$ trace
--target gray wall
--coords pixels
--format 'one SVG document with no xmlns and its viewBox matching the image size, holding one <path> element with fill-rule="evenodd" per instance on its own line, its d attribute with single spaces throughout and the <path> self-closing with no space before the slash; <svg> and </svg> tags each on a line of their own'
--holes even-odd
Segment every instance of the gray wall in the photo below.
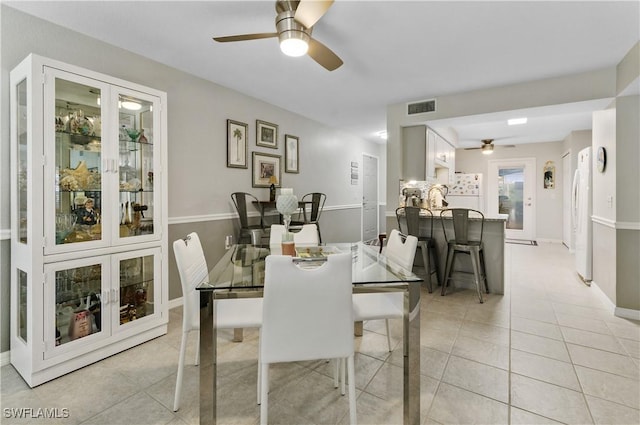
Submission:
<svg viewBox="0 0 640 425">
<path fill-rule="evenodd" d="M 194 229 L 203 233 L 209 262 L 214 262 L 222 253 L 224 236 L 235 232 L 237 222 L 229 196 L 232 191 L 250 191 L 263 200 L 268 198 L 268 188 L 252 188 L 250 152 L 248 169 L 226 168 L 226 119 L 233 119 L 249 124 L 248 150 L 280 155 L 284 158 L 283 141 L 285 132 L 300 138 L 300 174 L 282 174 L 282 186 L 293 188 L 298 195 L 318 190 L 327 194 L 327 210 L 322 218 L 323 240 L 360 240 L 360 211 L 362 185 L 350 185 L 350 161 L 362 162 L 362 153 L 379 157 L 379 201 L 384 204 L 386 189 L 386 153 L 384 146 L 369 142 L 264 102 L 102 42 L 68 30 L 1 5 L 1 64 L 2 78 L 1 119 L 2 127 L 0 151 L 1 188 L 0 229 L 6 238 L 9 227 L 9 115 L 8 72 L 31 52 L 165 91 L 168 96 L 168 205 L 170 242 Z M 0 307 L 2 312 L 0 351 L 9 350 L 7 312 L 9 308 L 8 289 L 9 244 L 4 239 L 0 255 L 2 300 Z M 279 124 L 279 145 L 277 150 L 255 147 L 255 123 L 257 119 Z M 180 287 L 170 251 L 170 299 L 180 296 Z"/>
<path fill-rule="evenodd" d="M 562 141 L 551 143 L 541 143 L 517 145 L 513 148 L 502 148 L 497 145 L 492 155 L 483 155 L 480 150 L 472 150 L 456 149 L 456 171 L 466 173 L 482 173 L 485 177 L 483 181 L 483 193 L 487 194 L 488 176 L 488 161 L 499 159 L 536 158 L 536 168 L 535 197 L 536 203 L 535 208 L 536 230 L 535 239 L 549 240 L 558 242 L 562 240 L 562 225 L 563 174 L 562 155 L 564 150 Z M 554 189 L 543 189 L 542 168 L 547 161 L 554 161 L 556 168 L 556 180 Z M 485 203 L 489 200 L 485 198 Z"/>
</svg>

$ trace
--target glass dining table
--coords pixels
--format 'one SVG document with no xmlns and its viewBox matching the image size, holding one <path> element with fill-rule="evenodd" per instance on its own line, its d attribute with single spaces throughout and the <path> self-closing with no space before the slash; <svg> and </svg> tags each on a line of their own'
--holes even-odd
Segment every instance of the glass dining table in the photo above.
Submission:
<svg viewBox="0 0 640 425">
<path fill-rule="evenodd" d="M 352 252 L 352 276 L 354 293 L 371 292 L 404 292 L 404 301 L 403 352 L 404 356 L 403 373 L 403 424 L 419 425 L 420 421 L 420 291 L 422 279 L 409 270 L 404 269 L 389 260 L 374 247 L 360 242 L 355 243 L 325 244 L 325 252 Z M 206 282 L 199 284 L 197 289 L 206 295 L 206 302 L 201 302 L 200 319 L 200 377 L 199 390 L 200 412 L 200 424 L 216 424 L 217 408 L 217 361 L 216 357 L 217 335 L 214 319 L 214 299 L 249 297 L 262 297 L 263 293 L 265 258 L 272 253 L 269 247 L 248 245 L 233 245 L 210 271 Z M 294 257 L 291 261 L 299 261 L 301 267 L 311 267 L 324 260 L 322 254 L 316 258 L 302 258 Z M 355 329 L 361 329 L 361 325 Z"/>
</svg>

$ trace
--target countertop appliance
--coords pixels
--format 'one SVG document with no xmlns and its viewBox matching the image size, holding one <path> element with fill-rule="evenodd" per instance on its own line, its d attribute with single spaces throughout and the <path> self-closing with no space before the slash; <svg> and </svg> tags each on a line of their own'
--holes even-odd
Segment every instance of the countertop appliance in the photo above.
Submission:
<svg viewBox="0 0 640 425">
<path fill-rule="evenodd" d="M 575 259 L 577 272 L 586 283 L 592 281 L 592 224 L 591 220 L 592 210 L 591 175 L 591 147 L 587 147 L 579 152 L 578 157 L 578 165 L 574 175 L 572 193 L 572 208 L 575 237 Z"/>
<path fill-rule="evenodd" d="M 455 173 L 453 184 L 450 184 L 448 194 L 446 198 L 449 208 L 470 208 L 483 212 L 484 208 L 482 180 L 483 175 L 480 173 Z"/>
</svg>

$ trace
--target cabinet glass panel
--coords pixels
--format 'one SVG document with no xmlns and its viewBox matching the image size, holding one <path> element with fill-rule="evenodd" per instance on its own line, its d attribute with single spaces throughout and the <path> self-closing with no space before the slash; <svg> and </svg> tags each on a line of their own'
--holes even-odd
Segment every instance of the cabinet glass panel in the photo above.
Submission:
<svg viewBox="0 0 640 425">
<path fill-rule="evenodd" d="M 27 276 L 27 272 L 17 269 L 18 279 L 18 285 L 19 289 L 18 298 L 18 334 L 22 340 L 26 343 L 28 342 L 28 331 L 27 298 L 28 293 Z"/>
<path fill-rule="evenodd" d="M 17 116 L 17 126 L 16 126 L 18 145 L 17 153 L 18 157 L 17 172 L 17 180 L 18 188 L 17 192 L 18 224 L 18 236 L 19 242 L 27 244 L 27 211 L 28 207 L 27 176 L 27 140 L 28 136 L 27 115 L 27 81 L 23 80 L 16 86 L 18 107 Z"/>
<path fill-rule="evenodd" d="M 55 198 L 56 220 L 56 244 L 78 243 L 102 239 L 101 233 L 100 214 L 102 207 L 102 162 L 100 89 L 57 78 L 55 84 L 55 126 L 56 136 L 55 140 L 56 194 Z"/>
<path fill-rule="evenodd" d="M 128 259 L 120 261 L 120 325 L 154 314 L 154 255 L 147 256 Z"/>
<path fill-rule="evenodd" d="M 124 238 L 142 235 L 153 234 L 154 195 L 153 145 L 154 141 L 153 104 L 148 101 L 129 96 L 119 95 L 119 182 L 120 224 L 119 237 Z"/>
<path fill-rule="evenodd" d="M 102 331 L 102 317 L 101 312 L 103 307 L 101 298 L 102 268 L 101 263 L 92 265 L 57 271 L 55 272 L 56 306 L 56 333 L 55 337 L 56 345 L 61 345 Z"/>
</svg>

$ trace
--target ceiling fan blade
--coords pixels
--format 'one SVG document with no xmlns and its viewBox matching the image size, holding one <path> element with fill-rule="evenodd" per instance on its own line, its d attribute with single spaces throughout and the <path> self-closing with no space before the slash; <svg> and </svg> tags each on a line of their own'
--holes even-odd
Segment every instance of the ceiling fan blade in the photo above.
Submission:
<svg viewBox="0 0 640 425">
<path fill-rule="evenodd" d="M 344 62 L 331 50 L 323 44 L 316 40 L 310 37 L 308 55 L 313 59 L 319 64 L 328 70 L 332 71 L 340 67 Z"/>
<path fill-rule="evenodd" d="M 278 37 L 278 33 L 258 33 L 254 34 L 248 34 L 229 36 L 217 37 L 213 37 L 213 40 L 220 42 L 231 42 L 252 40 L 259 39 Z"/>
<path fill-rule="evenodd" d="M 469 148 L 464 148 L 464 150 L 477 150 L 482 148 L 479 147 L 473 147 Z"/>
<path fill-rule="evenodd" d="M 297 7 L 294 19 L 305 27 L 310 28 L 324 15 L 334 2 L 334 0 L 301 0 Z"/>
</svg>

